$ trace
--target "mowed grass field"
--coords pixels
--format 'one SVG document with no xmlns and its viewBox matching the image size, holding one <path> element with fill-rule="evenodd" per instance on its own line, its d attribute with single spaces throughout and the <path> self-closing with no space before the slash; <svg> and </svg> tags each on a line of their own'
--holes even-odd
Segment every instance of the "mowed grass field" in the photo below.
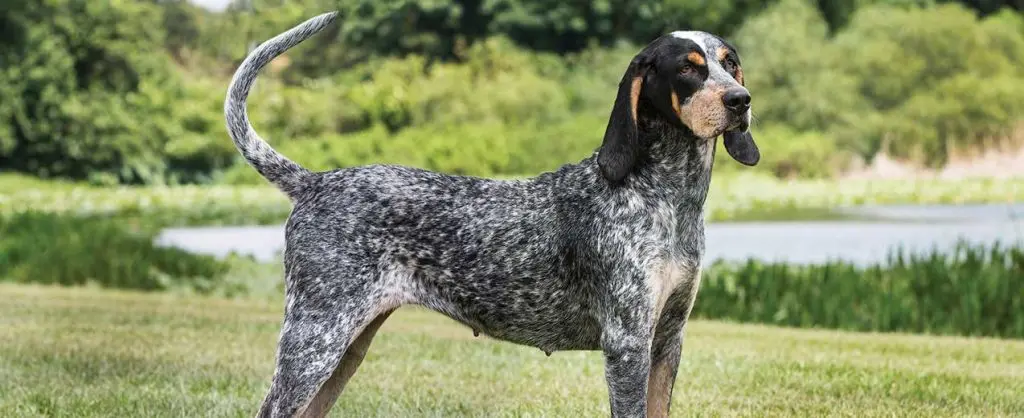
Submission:
<svg viewBox="0 0 1024 418">
<path fill-rule="evenodd" d="M 269 382 L 282 307 L 278 300 L 224 300 L 172 294 L 149 294 L 82 288 L 76 289 L 0 284 L 0 416 L 252 417 Z M 789 329 L 696 320 L 690 324 L 674 397 L 673 416 L 1024 416 L 1024 341 L 1015 341 Z M 602 359 L 598 352 L 555 352 L 550 358 L 537 349 L 473 337 L 471 330 L 437 314 L 405 307 L 391 317 L 373 342 L 369 355 L 330 415 L 368 417 L 513 416 L 607 416 L 608 406 Z"/>
</svg>

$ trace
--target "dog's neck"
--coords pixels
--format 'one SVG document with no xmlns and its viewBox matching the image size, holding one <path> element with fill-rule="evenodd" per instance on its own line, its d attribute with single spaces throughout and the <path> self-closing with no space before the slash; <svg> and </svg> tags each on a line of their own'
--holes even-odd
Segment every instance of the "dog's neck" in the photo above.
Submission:
<svg viewBox="0 0 1024 418">
<path fill-rule="evenodd" d="M 650 188 L 665 193 L 663 197 L 687 212 L 702 211 L 710 185 L 715 153 L 716 139 L 701 139 L 692 134 L 688 129 L 672 124 L 660 119 L 645 119 L 639 125 L 641 142 L 644 147 L 642 159 L 634 173 L 630 174 L 634 181 L 643 181 L 649 183 Z"/>
<path fill-rule="evenodd" d="M 652 204 L 669 203 L 680 216 L 702 215 L 705 201 L 709 189 L 717 139 L 700 139 L 684 128 L 659 120 L 642 120 L 640 124 L 640 139 L 643 149 L 635 167 L 622 183 L 609 184 L 602 174 L 597 162 L 600 149 L 578 163 L 567 164 L 553 171 L 542 173 L 527 182 L 535 184 L 556 185 L 561 188 L 595 196 L 604 203 L 618 204 L 640 210 L 634 203 L 645 202 Z"/>
</svg>

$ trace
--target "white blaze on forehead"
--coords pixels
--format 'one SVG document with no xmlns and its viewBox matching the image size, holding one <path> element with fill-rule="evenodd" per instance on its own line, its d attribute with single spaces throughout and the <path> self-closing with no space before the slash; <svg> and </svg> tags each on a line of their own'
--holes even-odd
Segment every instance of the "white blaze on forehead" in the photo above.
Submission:
<svg viewBox="0 0 1024 418">
<path fill-rule="evenodd" d="M 717 82 L 733 83 L 734 79 L 728 74 L 717 60 L 716 55 L 711 52 L 722 46 L 721 42 L 716 38 L 705 32 L 699 31 L 674 31 L 669 34 L 676 38 L 690 40 L 696 43 L 701 50 L 708 59 L 708 65 L 711 72 L 711 78 Z"/>
<path fill-rule="evenodd" d="M 711 37 L 706 33 L 699 31 L 673 31 L 670 35 L 676 38 L 692 40 L 699 46 L 706 55 L 708 52 L 708 41 Z"/>
</svg>

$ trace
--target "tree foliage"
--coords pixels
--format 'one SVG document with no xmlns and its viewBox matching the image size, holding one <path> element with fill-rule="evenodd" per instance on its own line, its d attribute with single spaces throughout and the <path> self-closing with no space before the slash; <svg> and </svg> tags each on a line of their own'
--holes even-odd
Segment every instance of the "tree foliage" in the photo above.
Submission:
<svg viewBox="0 0 1024 418">
<path fill-rule="evenodd" d="M 1024 23 L 1017 3 L 994 1 L 898 0 L 669 0 L 556 2 L 539 0 L 236 0 L 224 13 L 209 12 L 183 0 L 88 1 L 84 0 L 42 0 L 31 2 L 1 2 L 0 13 L 0 169 L 108 183 L 208 182 L 247 173 L 223 127 L 223 100 L 229 77 L 250 47 L 319 12 L 340 10 L 340 21 L 267 67 L 251 97 L 249 111 L 256 127 L 274 144 L 317 167 L 398 161 L 446 171 L 483 175 L 526 175 L 586 156 L 597 146 L 622 70 L 639 47 L 669 30 L 698 29 L 722 35 L 739 46 L 765 156 L 762 167 L 778 175 L 824 176 L 836 173 L 850 158 L 870 159 L 881 151 L 924 164 L 940 165 L 956 150 L 1021 139 L 1024 86 Z"/>
<path fill-rule="evenodd" d="M 4 85 L 4 98 L 0 113 L 4 134 L 0 144 L 0 163 L 5 167 L 36 172 L 42 175 L 81 177 L 100 175 L 129 180 L 150 180 L 163 165 L 162 145 L 172 134 L 168 117 L 174 105 L 170 99 L 179 85 L 163 50 L 153 47 L 164 44 L 161 26 L 149 24 L 159 18 L 159 9 L 146 4 L 131 3 L 115 6 L 108 3 L 79 0 L 47 0 L 7 4 L 0 18 L 5 34 L 0 41 L 0 85 Z"/>
<path fill-rule="evenodd" d="M 1024 103 L 1018 99 L 1024 91 L 1021 15 L 1010 11 L 981 18 L 975 12 L 959 4 L 945 4 L 933 7 L 906 7 L 879 5 L 857 9 L 844 29 L 829 38 L 825 20 L 812 4 L 803 0 L 784 0 L 764 13 L 749 20 L 735 37 L 743 52 L 750 88 L 760 100 L 755 106 L 761 123 L 786 125 L 803 131 L 823 132 L 844 147 L 868 158 L 882 151 L 930 165 L 942 165 L 953 148 L 969 148 L 1010 135 L 1018 127 L 1024 112 Z M 782 22 L 797 22 L 780 31 Z"/>
</svg>

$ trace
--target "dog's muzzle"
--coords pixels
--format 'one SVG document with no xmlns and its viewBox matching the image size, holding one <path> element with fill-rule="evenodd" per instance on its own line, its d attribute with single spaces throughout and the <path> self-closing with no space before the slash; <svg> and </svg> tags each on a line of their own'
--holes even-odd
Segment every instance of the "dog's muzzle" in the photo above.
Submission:
<svg viewBox="0 0 1024 418">
<path fill-rule="evenodd" d="M 749 123 L 747 113 L 750 109 L 751 97 L 747 89 L 743 87 L 735 87 L 728 90 L 723 94 L 722 99 L 725 108 L 729 111 L 731 119 L 733 119 L 732 127 L 745 131 Z"/>
<path fill-rule="evenodd" d="M 750 109 L 751 97 L 747 89 L 741 87 L 737 87 L 728 90 L 723 94 L 722 99 L 725 106 L 733 115 L 740 116 L 745 114 Z"/>
</svg>

